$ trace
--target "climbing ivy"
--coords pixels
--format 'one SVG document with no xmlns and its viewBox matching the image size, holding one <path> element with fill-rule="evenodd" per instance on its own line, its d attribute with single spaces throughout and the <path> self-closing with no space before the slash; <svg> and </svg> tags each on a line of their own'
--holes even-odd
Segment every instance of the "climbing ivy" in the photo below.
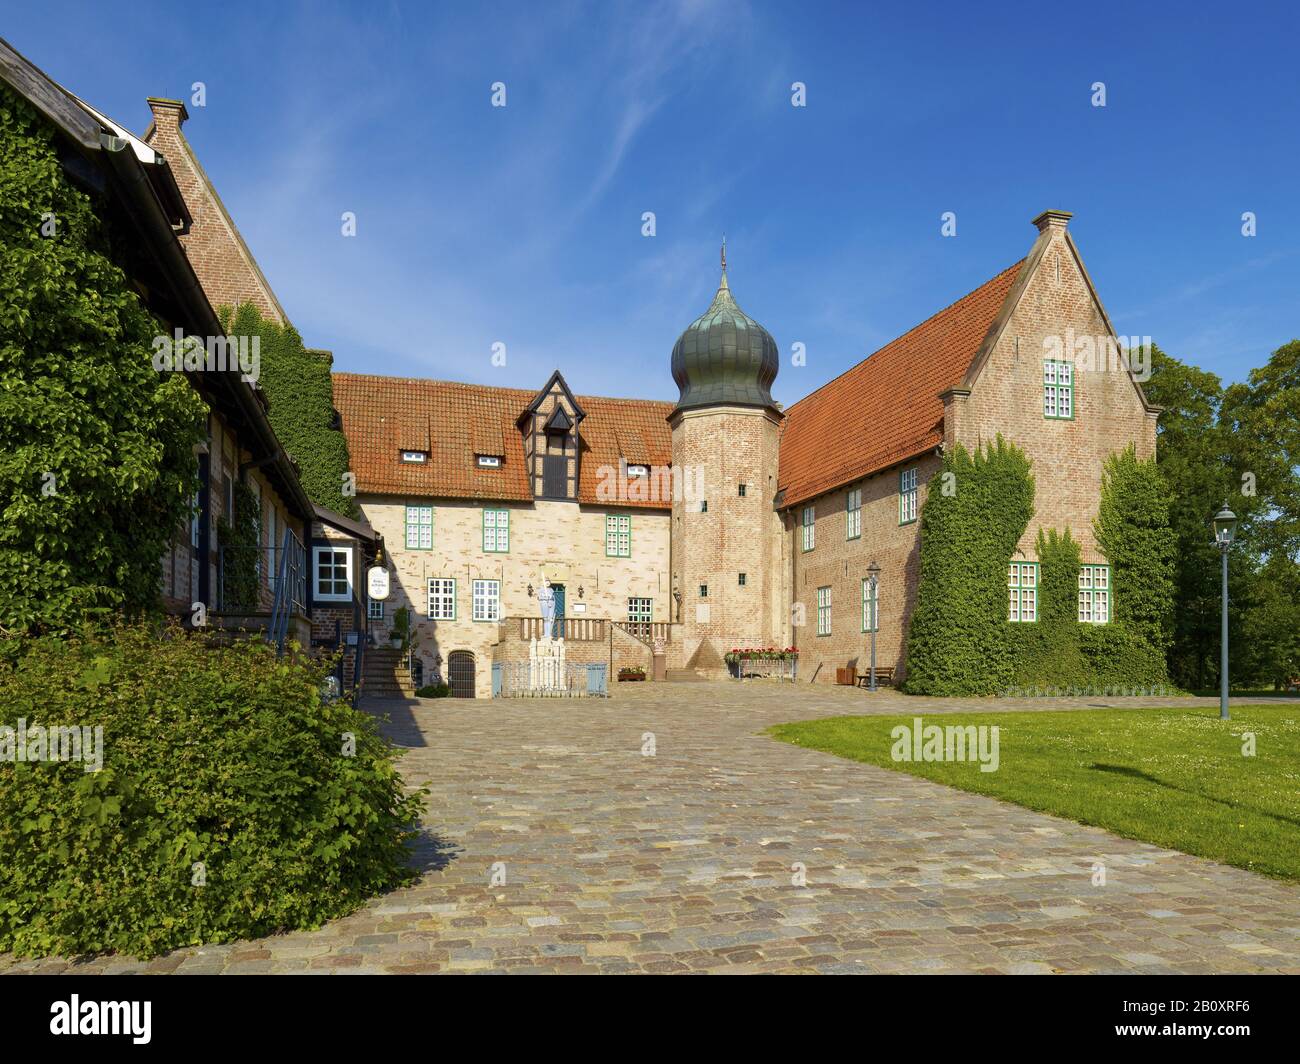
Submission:
<svg viewBox="0 0 1300 1064">
<path fill-rule="evenodd" d="M 957 446 L 930 484 L 922 515 L 918 598 L 909 633 L 907 692 L 944 696 L 1044 691 L 1097 693 L 1167 686 L 1164 654 L 1172 615 L 1173 534 L 1168 526 L 1168 494 L 1152 462 L 1139 462 L 1132 447 L 1111 457 L 1105 464 L 1095 537 L 1111 567 L 1111 621 L 1106 624 L 1079 623 L 1077 610 L 1081 549 L 1069 530 L 1039 529 L 1035 547 L 1038 570 L 1036 622 L 1008 622 L 1007 568 L 1033 514 L 1034 482 L 1029 461 L 1017 448 L 1001 440 L 973 457 Z"/>
<path fill-rule="evenodd" d="M 69 630 L 85 619 L 119 609 L 139 614 L 158 606 L 160 560 L 189 517 L 198 482 L 193 447 L 200 440 L 205 409 L 182 375 L 157 373 L 152 367 L 152 339 L 167 332 L 144 308 L 122 266 L 131 252 L 109 202 L 89 195 L 67 181 L 50 125 L 27 104 L 0 84 L 0 634 Z"/>
<path fill-rule="evenodd" d="M 1028 457 L 1002 437 L 971 455 L 961 444 L 944 456 L 941 469 L 930 482 L 921 518 L 919 596 L 908 634 L 906 690 L 910 693 L 937 695 L 993 694 L 1004 690 L 1014 678 L 1015 658 L 1007 618 L 1007 566 L 1033 514 L 1034 484 Z"/>
<path fill-rule="evenodd" d="M 344 474 L 351 470 L 347 441 L 342 431 L 335 427 L 331 374 L 328 360 L 305 348 L 300 335 L 292 325 L 281 325 L 263 317 L 252 303 L 244 303 L 234 313 L 226 306 L 219 313 L 229 336 L 259 336 L 261 385 L 269 400 L 269 418 L 279 440 L 299 465 L 301 483 L 312 502 L 352 518 L 361 516 L 354 496 L 344 495 Z"/>
<path fill-rule="evenodd" d="M 1039 564 L 1037 595 L 1037 623 L 1012 625 L 1016 659 L 1015 687 L 1076 687 L 1088 684 L 1087 668 L 1082 654 L 1080 625 L 1077 619 L 1078 578 L 1081 566 L 1081 549 L 1068 528 L 1063 532 L 1039 529 L 1035 551 Z"/>
<path fill-rule="evenodd" d="M 258 606 L 261 511 L 258 499 L 246 483 L 237 482 L 233 485 L 234 507 L 233 520 L 228 522 L 224 516 L 217 521 L 218 543 L 221 549 L 222 607 L 228 612 L 254 612 Z"/>
</svg>

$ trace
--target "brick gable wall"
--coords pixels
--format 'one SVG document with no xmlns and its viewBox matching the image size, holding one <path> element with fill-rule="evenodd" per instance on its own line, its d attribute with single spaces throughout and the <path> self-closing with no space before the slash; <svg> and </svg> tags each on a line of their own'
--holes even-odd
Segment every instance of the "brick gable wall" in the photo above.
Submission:
<svg viewBox="0 0 1300 1064">
<path fill-rule="evenodd" d="M 149 102 L 154 121 L 143 139 L 166 158 L 192 218 L 192 224 L 179 238 L 211 304 L 216 307 L 253 303 L 265 317 L 280 323 L 286 322 L 287 317 L 181 130 L 189 114 L 179 101 L 151 98 Z"/>
</svg>

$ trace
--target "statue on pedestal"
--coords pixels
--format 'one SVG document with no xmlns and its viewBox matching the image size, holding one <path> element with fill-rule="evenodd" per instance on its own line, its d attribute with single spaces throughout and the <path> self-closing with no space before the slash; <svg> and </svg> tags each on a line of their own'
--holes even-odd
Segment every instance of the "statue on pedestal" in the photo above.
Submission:
<svg viewBox="0 0 1300 1064">
<path fill-rule="evenodd" d="M 543 622 L 543 638 L 550 639 L 555 638 L 555 614 L 556 610 L 555 601 L 555 593 L 549 581 L 543 576 L 542 585 L 538 591 L 537 596 Z"/>
</svg>

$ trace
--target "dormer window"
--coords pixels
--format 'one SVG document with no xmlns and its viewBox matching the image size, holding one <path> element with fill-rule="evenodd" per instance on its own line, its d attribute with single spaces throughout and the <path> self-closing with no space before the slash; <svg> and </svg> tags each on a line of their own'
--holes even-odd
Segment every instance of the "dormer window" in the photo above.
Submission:
<svg viewBox="0 0 1300 1064">
<path fill-rule="evenodd" d="M 645 477 L 649 476 L 649 467 L 645 465 L 627 465 L 627 474 L 628 478 Z"/>
<path fill-rule="evenodd" d="M 403 450 L 401 453 L 401 461 L 405 463 L 425 463 L 428 457 L 427 452 L 416 450 Z"/>
<path fill-rule="evenodd" d="M 502 456 L 496 455 L 487 455 L 481 454 L 476 456 L 476 463 L 479 468 L 499 468 L 502 463 Z"/>
</svg>

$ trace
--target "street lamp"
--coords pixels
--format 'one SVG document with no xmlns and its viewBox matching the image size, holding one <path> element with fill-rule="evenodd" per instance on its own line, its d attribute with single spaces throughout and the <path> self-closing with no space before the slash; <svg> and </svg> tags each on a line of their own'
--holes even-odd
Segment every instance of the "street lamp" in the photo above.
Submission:
<svg viewBox="0 0 1300 1064">
<path fill-rule="evenodd" d="M 1228 507 L 1226 502 L 1212 520 L 1216 544 L 1221 552 L 1222 566 L 1221 619 L 1221 686 L 1220 719 L 1229 719 L 1228 699 L 1229 695 L 1228 654 L 1228 552 L 1233 542 L 1238 518 Z"/>
<path fill-rule="evenodd" d="M 873 561 L 867 570 L 868 574 L 867 584 L 870 592 L 868 602 L 870 609 L 871 633 L 870 682 L 870 691 L 875 692 L 877 688 L 876 677 L 876 638 L 878 627 L 878 580 L 881 570 L 877 563 Z"/>
</svg>

